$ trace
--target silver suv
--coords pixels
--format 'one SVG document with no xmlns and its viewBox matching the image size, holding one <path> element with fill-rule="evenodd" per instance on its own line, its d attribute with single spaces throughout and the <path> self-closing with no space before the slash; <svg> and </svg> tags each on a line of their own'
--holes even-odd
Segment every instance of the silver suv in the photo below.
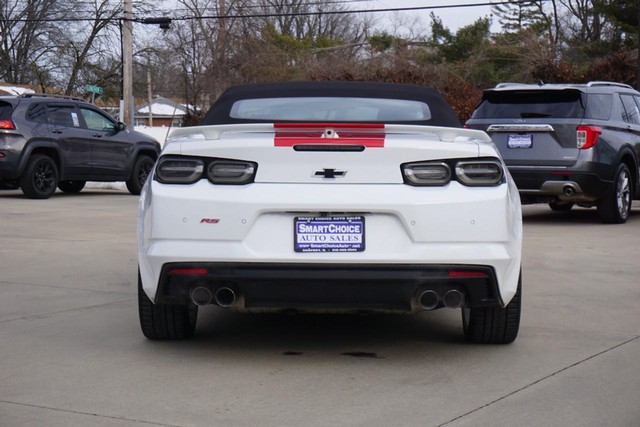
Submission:
<svg viewBox="0 0 640 427">
<path fill-rule="evenodd" d="M 496 144 L 516 183 L 523 203 L 548 203 L 552 210 L 568 212 L 575 204 L 586 207 L 596 206 L 603 223 L 625 223 L 629 217 L 632 199 L 639 199 L 640 129 L 640 93 L 628 85 L 610 82 L 591 82 L 586 84 L 534 84 L 503 83 L 484 91 L 482 99 L 466 126 L 486 131 Z"/>
</svg>

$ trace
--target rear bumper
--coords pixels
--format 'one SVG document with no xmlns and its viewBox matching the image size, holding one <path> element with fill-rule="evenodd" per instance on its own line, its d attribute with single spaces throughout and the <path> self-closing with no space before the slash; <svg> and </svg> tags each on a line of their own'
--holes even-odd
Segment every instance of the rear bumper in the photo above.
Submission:
<svg viewBox="0 0 640 427">
<path fill-rule="evenodd" d="M 604 197 L 611 182 L 603 179 L 594 173 L 587 173 L 557 170 L 552 171 L 533 168 L 517 167 L 510 166 L 509 170 L 519 191 L 523 203 L 531 203 L 557 201 L 572 203 L 590 203 Z"/>
<path fill-rule="evenodd" d="M 20 157 L 16 155 L 12 152 L 8 150 L 3 150 L 0 146 L 0 180 L 7 180 L 9 181 L 17 179 L 19 175 Z"/>
<path fill-rule="evenodd" d="M 451 267 L 489 269 L 491 297 L 484 302 L 470 290 L 464 289 L 473 303 L 507 304 L 517 290 L 521 261 L 522 224 L 519 197 L 513 184 L 487 188 L 469 188 L 453 182 L 446 188 L 417 188 L 405 185 L 370 185 L 365 192 L 361 185 L 254 184 L 244 187 L 215 186 L 202 182 L 189 186 L 168 186 L 149 180 L 141 196 L 138 226 L 138 257 L 143 289 L 151 300 L 159 302 L 184 301 L 185 295 L 195 284 L 189 277 L 167 279 L 167 269 L 176 266 L 207 268 L 206 277 L 200 277 L 209 286 L 219 286 L 218 282 L 227 280 L 254 303 L 267 304 L 269 294 L 278 296 L 271 304 L 290 307 L 292 303 L 323 305 L 320 296 L 327 296 L 326 304 L 363 308 L 382 307 L 403 310 L 412 309 L 411 301 L 420 286 L 441 286 L 454 283 L 445 274 Z M 319 212 L 363 215 L 366 219 L 366 250 L 362 252 L 336 253 L 302 253 L 294 251 L 294 217 Z M 164 290 L 175 279 L 181 281 L 176 292 Z M 299 300 L 288 301 L 283 295 L 301 295 Z M 371 300 L 365 295 L 377 295 Z"/>
<path fill-rule="evenodd" d="M 230 288 L 238 296 L 231 308 L 244 311 L 287 310 L 330 311 L 356 311 L 360 310 L 389 311 L 420 311 L 419 296 L 426 291 L 434 291 L 439 297 L 437 308 L 444 307 L 443 298 L 448 291 L 455 290 L 464 294 L 464 307 L 501 306 L 496 277 L 493 268 L 485 266 L 451 265 L 376 265 L 241 263 L 171 263 L 163 267 L 155 303 L 184 304 L 190 302 L 193 289 L 205 287 L 213 296 L 221 288 Z"/>
</svg>

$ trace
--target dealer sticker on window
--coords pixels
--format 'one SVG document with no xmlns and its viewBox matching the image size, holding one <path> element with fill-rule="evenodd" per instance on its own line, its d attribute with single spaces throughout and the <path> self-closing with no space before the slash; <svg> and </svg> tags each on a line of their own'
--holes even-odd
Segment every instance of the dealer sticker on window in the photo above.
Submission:
<svg viewBox="0 0 640 427">
<path fill-rule="evenodd" d="M 529 134 L 509 134 L 508 137 L 508 148 L 531 148 L 533 141 L 533 135 Z"/>
<path fill-rule="evenodd" d="M 294 217 L 294 248 L 295 252 L 361 252 L 365 250 L 364 216 L 345 216 L 343 217 Z"/>
</svg>

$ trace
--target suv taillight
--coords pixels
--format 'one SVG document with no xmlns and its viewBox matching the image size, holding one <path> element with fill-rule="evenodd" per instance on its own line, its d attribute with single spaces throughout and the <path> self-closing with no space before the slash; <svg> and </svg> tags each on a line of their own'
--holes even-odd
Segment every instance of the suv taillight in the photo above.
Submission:
<svg viewBox="0 0 640 427">
<path fill-rule="evenodd" d="M 587 149 L 592 147 L 596 145 L 597 140 L 599 136 L 602 132 L 601 128 L 597 126 L 588 126 L 582 125 L 577 127 L 577 148 L 582 149 Z"/>
<path fill-rule="evenodd" d="M 15 129 L 15 127 L 12 121 L 10 120 L 0 120 L 0 129 Z"/>
</svg>

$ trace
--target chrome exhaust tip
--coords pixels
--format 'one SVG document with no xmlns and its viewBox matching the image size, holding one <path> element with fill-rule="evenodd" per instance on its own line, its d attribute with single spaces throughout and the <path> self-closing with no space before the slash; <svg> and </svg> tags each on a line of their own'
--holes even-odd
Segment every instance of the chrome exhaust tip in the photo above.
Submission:
<svg viewBox="0 0 640 427">
<path fill-rule="evenodd" d="M 448 308 L 459 308 L 463 306 L 464 300 L 464 295 L 460 291 L 453 289 L 455 290 L 450 290 L 445 293 L 443 297 L 443 305 Z"/>
<path fill-rule="evenodd" d="M 192 302 L 198 306 L 204 306 L 210 304 L 212 300 L 212 295 L 209 289 L 205 287 L 200 286 L 195 288 L 191 292 L 191 298 Z"/>
<path fill-rule="evenodd" d="M 227 287 L 222 287 L 217 289 L 215 293 L 215 301 L 219 306 L 227 308 L 235 304 L 236 300 L 236 293 L 231 289 Z"/>
<path fill-rule="evenodd" d="M 574 196 L 576 193 L 576 191 L 574 187 L 570 185 L 566 185 L 563 190 L 565 196 L 570 197 Z"/>
<path fill-rule="evenodd" d="M 429 311 L 435 309 L 439 305 L 440 297 L 435 291 L 431 290 L 424 290 L 418 297 L 418 303 L 422 309 Z"/>
</svg>

